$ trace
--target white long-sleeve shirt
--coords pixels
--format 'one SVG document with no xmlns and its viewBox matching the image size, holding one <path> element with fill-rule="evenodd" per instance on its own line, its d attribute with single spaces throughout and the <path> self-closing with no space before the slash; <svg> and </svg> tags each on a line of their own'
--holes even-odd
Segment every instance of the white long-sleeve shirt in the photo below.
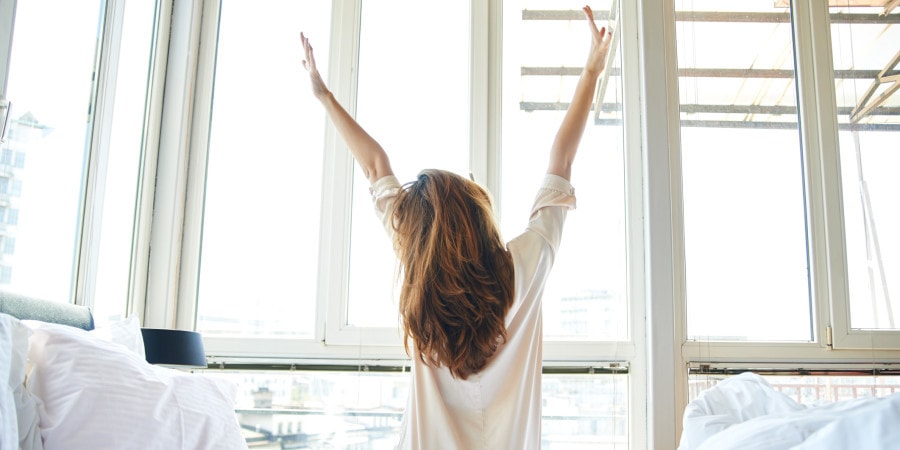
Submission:
<svg viewBox="0 0 900 450">
<path fill-rule="evenodd" d="M 447 367 L 434 367 L 424 363 L 418 357 L 412 357 L 411 383 L 408 404 L 403 421 L 398 449 L 539 449 L 541 441 L 542 293 L 559 245 L 567 210 L 575 208 L 574 188 L 563 178 L 548 173 L 538 191 L 526 230 L 506 244 L 513 258 L 515 277 L 515 299 L 506 317 L 508 338 L 482 370 L 465 380 L 453 378 Z M 396 197 L 401 187 L 396 177 L 389 176 L 378 180 L 371 187 L 376 211 L 390 237 L 393 233 L 390 221 Z"/>
</svg>

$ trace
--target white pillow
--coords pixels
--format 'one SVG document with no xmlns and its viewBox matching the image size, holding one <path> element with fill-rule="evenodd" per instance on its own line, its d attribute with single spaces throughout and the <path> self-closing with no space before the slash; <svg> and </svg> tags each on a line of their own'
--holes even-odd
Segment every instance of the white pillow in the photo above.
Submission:
<svg viewBox="0 0 900 450">
<path fill-rule="evenodd" d="M 41 443 L 37 400 L 25 388 L 26 362 L 30 330 L 17 319 L 9 315 L 0 313 L 0 386 L 4 386 L 0 394 L 0 450 L 17 449 L 41 450 Z"/>
<path fill-rule="evenodd" d="M 120 344 L 137 354 L 142 358 L 146 359 L 144 345 L 138 316 L 133 315 L 125 319 L 113 322 L 103 326 L 100 326 L 90 331 L 90 333 L 104 340 Z"/>
<path fill-rule="evenodd" d="M 0 385 L 4 386 L 0 394 L 0 449 L 4 450 L 18 448 L 18 429 L 16 407 L 12 391 L 18 385 L 22 384 L 24 380 L 24 366 L 22 370 L 23 373 L 21 377 L 16 374 L 20 371 L 13 365 L 17 365 L 13 355 L 16 351 L 16 336 L 19 325 L 18 320 L 6 314 L 0 314 Z"/>
<path fill-rule="evenodd" d="M 237 385 L 223 379 L 153 366 L 138 355 L 120 345 L 100 339 L 88 332 L 63 325 L 34 323 L 29 352 L 32 368 L 27 388 L 43 401 L 40 422 L 45 450 L 66 449 L 120 449 L 127 448 L 160 449 L 247 449 L 233 408 Z"/>
</svg>

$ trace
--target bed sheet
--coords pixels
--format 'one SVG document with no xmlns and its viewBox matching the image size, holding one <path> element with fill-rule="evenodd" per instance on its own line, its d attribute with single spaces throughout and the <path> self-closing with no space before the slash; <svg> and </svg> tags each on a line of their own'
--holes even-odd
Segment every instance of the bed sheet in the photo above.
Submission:
<svg viewBox="0 0 900 450">
<path fill-rule="evenodd" d="M 678 450 L 740 449 L 773 450 L 793 449 L 840 450 L 851 448 L 880 449 L 900 448 L 900 392 L 889 397 L 856 399 L 812 406 L 802 405 L 771 387 L 761 376 L 748 372 L 723 381 L 714 387 L 704 392 L 685 409 L 683 420 L 684 428 Z"/>
</svg>

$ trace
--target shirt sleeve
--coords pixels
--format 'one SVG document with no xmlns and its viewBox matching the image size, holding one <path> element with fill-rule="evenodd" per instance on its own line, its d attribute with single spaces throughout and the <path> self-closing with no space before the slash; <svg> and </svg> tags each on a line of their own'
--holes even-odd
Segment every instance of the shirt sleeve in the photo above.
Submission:
<svg viewBox="0 0 900 450">
<path fill-rule="evenodd" d="M 381 222 L 388 236 L 393 239 L 394 229 L 391 223 L 391 219 L 396 200 L 401 188 L 399 181 L 394 175 L 389 175 L 376 180 L 369 188 L 375 208 L 376 215 Z"/>
<path fill-rule="evenodd" d="M 558 249 L 561 239 L 562 231 L 567 212 L 576 207 L 575 190 L 567 179 L 551 174 L 547 174 L 544 179 L 538 191 L 532 209 L 527 229 L 542 236 L 550 245 L 555 254 Z"/>
</svg>

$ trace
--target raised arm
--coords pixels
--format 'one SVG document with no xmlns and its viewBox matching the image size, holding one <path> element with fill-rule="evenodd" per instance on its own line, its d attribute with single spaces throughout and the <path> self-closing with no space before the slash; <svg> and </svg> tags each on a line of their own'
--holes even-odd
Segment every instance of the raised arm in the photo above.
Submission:
<svg viewBox="0 0 900 450">
<path fill-rule="evenodd" d="M 611 39 L 611 32 L 604 28 L 598 29 L 595 23 L 591 7 L 585 6 L 583 10 L 588 22 L 592 37 L 592 41 L 586 64 L 581 73 L 573 98 L 555 138 L 551 151 L 547 172 L 560 176 L 570 180 L 572 164 L 586 125 L 586 121 L 592 104 L 598 78 L 604 69 Z"/>
<path fill-rule="evenodd" d="M 307 37 L 301 32 L 301 39 L 305 54 L 303 65 L 309 74 L 313 94 L 323 105 L 328 116 L 352 154 L 368 180 L 372 183 L 381 178 L 393 174 L 389 159 L 386 153 L 379 143 L 373 139 L 337 101 L 324 82 L 317 69 L 312 46 L 311 46 Z"/>
</svg>

